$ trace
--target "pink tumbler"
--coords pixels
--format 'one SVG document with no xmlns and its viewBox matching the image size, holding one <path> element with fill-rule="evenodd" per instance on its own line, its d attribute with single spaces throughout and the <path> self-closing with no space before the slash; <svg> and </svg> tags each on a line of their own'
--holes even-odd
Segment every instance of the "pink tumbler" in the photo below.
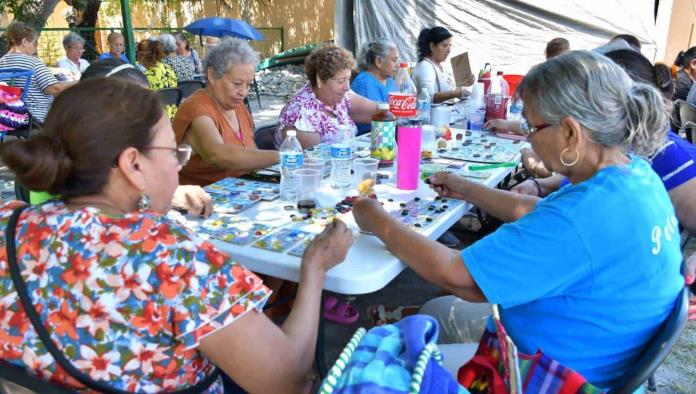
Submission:
<svg viewBox="0 0 696 394">
<path fill-rule="evenodd" d="M 418 188 L 421 144 L 421 133 L 422 129 L 420 124 L 405 124 L 397 126 L 397 188 L 403 190 L 415 190 Z"/>
</svg>

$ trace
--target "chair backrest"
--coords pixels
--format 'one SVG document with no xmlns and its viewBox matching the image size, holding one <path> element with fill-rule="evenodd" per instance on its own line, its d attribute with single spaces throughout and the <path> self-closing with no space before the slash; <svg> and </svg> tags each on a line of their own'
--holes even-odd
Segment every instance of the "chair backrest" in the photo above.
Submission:
<svg viewBox="0 0 696 394">
<path fill-rule="evenodd" d="M 181 80 L 183 81 L 178 81 L 177 86 L 182 92 L 182 101 L 188 97 L 192 94 L 197 90 L 205 87 L 205 82 L 198 80 Z"/>
<path fill-rule="evenodd" d="M 24 78 L 24 83 L 21 87 L 23 88 L 21 99 L 26 103 L 27 96 L 29 87 L 33 76 L 34 71 L 18 68 L 0 68 L 0 79 L 7 82 L 9 81 L 8 85 L 18 87 L 14 80 L 17 78 Z"/>
<path fill-rule="evenodd" d="M 43 394 L 74 394 L 75 391 L 66 389 L 46 380 L 44 380 L 30 373 L 25 369 L 0 359 L 0 393 L 24 393 L 31 392 Z M 17 386 L 21 388 L 19 390 Z"/>
<path fill-rule="evenodd" d="M 643 351 L 635 361 L 631 364 L 631 368 L 618 380 L 608 392 L 608 394 L 628 394 L 632 393 L 646 382 L 655 370 L 659 367 L 675 345 L 686 324 L 688 315 L 689 295 L 689 289 L 685 286 L 680 293 L 675 303 L 673 310 Z"/>
<path fill-rule="evenodd" d="M 690 142 L 695 143 L 693 138 L 694 134 L 694 129 L 696 129 L 696 106 L 693 105 L 683 100 L 676 100 L 674 104 L 675 108 L 675 115 L 678 114 L 678 118 L 680 130 L 684 128 Z"/>
<path fill-rule="evenodd" d="M 180 89 L 175 87 L 176 88 L 165 88 L 157 90 L 156 92 L 162 99 L 165 105 L 174 105 L 178 107 L 181 101 L 182 97 L 182 93 Z"/>
<path fill-rule="evenodd" d="M 265 150 L 275 150 L 275 133 L 279 125 L 277 122 L 272 124 L 260 127 L 255 130 L 254 139 L 256 145 L 258 149 Z"/>
</svg>

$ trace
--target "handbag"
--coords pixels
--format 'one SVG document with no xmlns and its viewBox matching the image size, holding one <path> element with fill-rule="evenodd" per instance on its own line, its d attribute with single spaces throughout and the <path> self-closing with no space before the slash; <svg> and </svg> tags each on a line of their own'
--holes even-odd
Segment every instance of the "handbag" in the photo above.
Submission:
<svg viewBox="0 0 696 394">
<path fill-rule="evenodd" d="M 88 375 L 78 370 L 55 344 L 37 312 L 24 283 L 16 257 L 15 232 L 18 219 L 20 215 L 30 205 L 24 205 L 14 210 L 9 220 L 6 230 L 6 239 L 7 259 L 12 280 L 26 314 L 44 346 L 64 371 L 89 389 L 109 394 L 131 394 L 130 392 L 118 389 L 110 386 L 104 382 L 94 380 Z M 195 394 L 204 392 L 218 379 L 219 369 L 215 368 L 212 373 L 203 380 L 195 385 L 185 389 L 172 392 L 176 394 Z"/>
<path fill-rule="evenodd" d="M 569 393 L 582 394 L 596 394 L 604 391 L 589 383 L 582 375 L 575 371 L 562 365 L 539 350 L 533 355 L 528 355 L 518 352 L 517 348 L 506 332 L 500 320 L 498 306 L 493 304 L 493 321 L 495 325 L 495 333 L 486 328 L 474 357 L 460 368 L 457 375 L 458 381 L 473 394 L 520 394 L 524 393 L 555 394 Z"/>
<path fill-rule="evenodd" d="M 22 98 L 22 89 L 18 87 L 0 85 L 0 133 L 11 131 L 30 125 L 31 120 L 29 112 Z"/>
<path fill-rule="evenodd" d="M 367 331 L 363 328 L 359 328 L 348 343 L 326 376 L 318 392 L 322 394 L 337 393 L 439 393 L 467 393 L 441 364 L 442 356 L 437 347 L 438 325 L 434 318 L 424 315 L 412 315 L 396 323 L 375 327 Z"/>
</svg>

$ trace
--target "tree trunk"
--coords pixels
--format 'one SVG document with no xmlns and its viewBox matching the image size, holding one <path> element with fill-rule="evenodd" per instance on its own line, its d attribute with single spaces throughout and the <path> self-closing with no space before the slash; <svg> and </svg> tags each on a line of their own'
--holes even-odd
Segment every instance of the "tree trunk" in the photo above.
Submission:
<svg viewBox="0 0 696 394">
<path fill-rule="evenodd" d="M 82 28 L 95 28 L 98 20 L 98 14 L 102 0 L 87 0 L 85 8 L 82 12 L 81 21 L 75 26 Z M 85 40 L 85 52 L 82 56 L 87 60 L 92 61 L 98 59 L 99 53 L 96 46 L 95 31 L 77 31 Z"/>
<path fill-rule="evenodd" d="M 38 30 L 44 27 L 48 18 L 53 12 L 57 4 L 61 0 L 9 0 L 10 6 L 2 8 L 9 10 L 14 16 L 14 20 L 22 21 L 33 26 Z M 9 51 L 9 43 L 4 32 L 0 38 L 0 57 Z M 0 3 L 3 3 L 8 0 L 2 0 Z"/>
</svg>

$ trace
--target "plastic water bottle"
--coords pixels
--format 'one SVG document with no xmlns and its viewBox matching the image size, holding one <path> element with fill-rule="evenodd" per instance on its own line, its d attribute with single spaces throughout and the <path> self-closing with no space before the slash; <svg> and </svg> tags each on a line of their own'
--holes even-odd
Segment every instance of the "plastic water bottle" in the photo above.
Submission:
<svg viewBox="0 0 696 394">
<path fill-rule="evenodd" d="M 330 145 L 331 161 L 331 166 L 330 184 L 333 188 L 341 190 L 350 188 L 352 181 L 351 171 L 352 153 L 352 135 L 351 126 L 343 125 L 337 127 L 338 134 L 336 140 Z"/>
<path fill-rule="evenodd" d="M 523 104 L 521 99 L 518 99 L 515 101 L 510 105 L 507 119 L 517 121 L 521 120 L 521 115 L 523 108 Z"/>
<path fill-rule="evenodd" d="M 431 109 L 432 97 L 431 91 L 429 86 L 424 86 L 421 90 L 418 95 L 417 100 L 417 116 L 422 124 L 430 124 L 430 113 Z"/>
<path fill-rule="evenodd" d="M 285 201 L 295 203 L 298 196 L 298 181 L 293 171 L 303 166 L 303 159 L 304 157 L 302 147 L 296 136 L 296 130 L 288 130 L 286 137 L 281 146 L 279 151 L 281 171 L 280 192 L 280 198 Z"/>
</svg>

